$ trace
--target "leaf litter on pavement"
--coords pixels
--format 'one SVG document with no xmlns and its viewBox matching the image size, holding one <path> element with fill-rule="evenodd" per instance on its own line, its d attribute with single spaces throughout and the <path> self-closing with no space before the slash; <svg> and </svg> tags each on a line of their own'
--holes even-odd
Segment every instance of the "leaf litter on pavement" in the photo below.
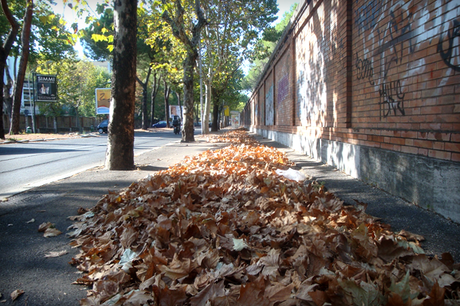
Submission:
<svg viewBox="0 0 460 306">
<path fill-rule="evenodd" d="M 365 204 L 359 203 L 355 206 L 345 206 L 342 201 L 315 182 L 304 183 L 291 180 L 277 174 L 276 170 L 286 170 L 294 166 L 282 152 L 259 144 L 243 130 L 237 130 L 223 135 L 210 137 L 209 142 L 230 142 L 229 146 L 190 157 L 166 170 L 157 172 L 133 184 L 121 192 L 109 192 L 91 209 L 71 218 L 75 221 L 69 234 L 73 239 L 71 245 L 82 250 L 71 263 L 84 273 L 75 283 L 90 286 L 87 297 L 79 302 L 83 305 L 332 305 L 457 305 L 460 294 L 460 264 L 455 264 L 450 254 L 445 253 L 440 257 L 426 255 L 418 242 L 423 238 L 405 231 L 397 234 L 391 231 L 390 227 L 365 213 Z"/>
</svg>

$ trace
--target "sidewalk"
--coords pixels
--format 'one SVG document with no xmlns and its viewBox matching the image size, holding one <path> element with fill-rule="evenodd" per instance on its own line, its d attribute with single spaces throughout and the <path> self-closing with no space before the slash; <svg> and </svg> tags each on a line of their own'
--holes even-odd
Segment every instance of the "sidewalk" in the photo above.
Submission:
<svg viewBox="0 0 460 306">
<path fill-rule="evenodd" d="M 154 171 L 166 169 L 171 165 L 181 162 L 185 156 L 192 156 L 209 149 L 217 149 L 227 144 L 206 143 L 202 137 L 196 137 L 196 143 L 173 143 L 135 157 L 135 162 L 138 167 L 137 171 L 108 171 L 101 168 L 92 169 L 74 176 L 15 196 L 0 205 L 0 295 L 0 301 L 6 300 L 5 305 L 79 305 L 79 300 L 86 297 L 86 287 L 72 284 L 78 277 L 78 271 L 67 262 L 80 251 L 69 246 L 70 240 L 65 237 L 66 230 L 73 222 L 66 217 L 76 215 L 78 207 L 90 208 L 94 206 L 101 197 L 109 191 L 117 191 L 146 176 Z M 344 174 L 281 145 L 256 135 L 256 139 L 263 144 L 274 147 L 286 152 L 288 156 L 307 176 L 324 183 L 327 189 L 349 204 L 354 203 L 354 199 L 368 204 L 367 212 L 372 215 L 381 218 L 383 222 L 390 224 L 394 231 L 404 230 L 423 235 L 426 239 L 421 246 L 430 254 L 451 253 L 456 262 L 460 261 L 460 226 L 443 218 L 412 205 L 349 177 Z M 46 239 L 37 231 L 39 224 L 50 221 L 64 234 Z M 24 294 L 13 303 L 9 295 L 16 289 L 24 290 Z M 68 251 L 66 255 L 54 258 L 45 258 L 46 253 Z"/>
</svg>

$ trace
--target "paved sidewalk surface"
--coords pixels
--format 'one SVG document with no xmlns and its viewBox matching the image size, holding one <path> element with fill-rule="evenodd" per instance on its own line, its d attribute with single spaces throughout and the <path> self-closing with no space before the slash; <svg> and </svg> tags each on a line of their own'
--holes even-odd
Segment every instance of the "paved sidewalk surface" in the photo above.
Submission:
<svg viewBox="0 0 460 306">
<path fill-rule="evenodd" d="M 210 143 L 198 136 L 195 143 L 173 143 L 135 157 L 135 162 L 138 167 L 137 171 L 108 171 L 101 168 L 92 169 L 66 179 L 37 188 L 10 198 L 7 202 L 0 203 L 0 295 L 0 301 L 6 300 L 2 305 L 79 305 L 79 300 L 86 296 L 86 287 L 72 284 L 79 276 L 77 269 L 67 263 L 80 251 L 69 246 L 70 240 L 63 234 L 56 237 L 46 238 L 36 230 L 42 222 L 53 222 L 64 234 L 72 223 L 67 217 L 76 215 L 79 207 L 89 208 L 94 206 L 101 197 L 109 191 L 118 191 L 123 188 L 155 171 L 164 169 L 183 160 L 185 156 L 192 156 L 209 149 L 217 149 L 227 145 Z M 409 204 L 380 190 L 353 179 L 329 166 L 322 164 L 279 144 L 255 135 L 257 140 L 266 145 L 278 148 L 287 153 L 290 160 L 295 162 L 298 169 L 319 182 L 324 182 L 327 189 L 349 204 L 354 204 L 354 199 L 368 204 L 367 213 L 380 218 L 397 232 L 402 229 L 422 235 L 427 239 L 421 244 L 427 253 L 439 255 L 444 252 L 451 252 L 456 262 L 460 262 L 460 226 L 437 215 Z M 9 296 L 16 289 L 24 290 L 24 294 L 13 302 Z M 45 258 L 46 253 L 68 251 L 66 255 L 54 258 Z"/>
</svg>

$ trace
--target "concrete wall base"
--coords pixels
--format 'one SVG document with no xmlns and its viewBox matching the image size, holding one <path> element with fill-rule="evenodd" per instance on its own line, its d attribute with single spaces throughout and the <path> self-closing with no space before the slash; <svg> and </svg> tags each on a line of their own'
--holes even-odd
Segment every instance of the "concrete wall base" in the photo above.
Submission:
<svg viewBox="0 0 460 306">
<path fill-rule="evenodd" d="M 333 166 L 345 173 L 366 183 L 371 184 L 405 200 L 435 212 L 455 222 L 460 223 L 460 163 L 430 158 L 413 154 L 408 154 L 370 147 L 350 144 L 340 142 L 308 137 L 304 135 L 292 134 L 260 129 L 251 128 L 251 131 L 264 137 L 283 144 L 314 159 Z"/>
</svg>

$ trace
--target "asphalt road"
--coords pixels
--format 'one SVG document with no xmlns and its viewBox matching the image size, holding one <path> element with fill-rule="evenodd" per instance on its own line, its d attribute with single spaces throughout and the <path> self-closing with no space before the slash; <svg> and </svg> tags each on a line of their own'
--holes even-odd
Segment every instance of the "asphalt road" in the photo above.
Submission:
<svg viewBox="0 0 460 306">
<path fill-rule="evenodd" d="M 104 134 L 96 137 L 75 138 L 63 140 L 0 145 L 0 200 L 30 189 L 74 175 L 81 172 L 104 164 L 108 137 Z M 138 155 L 169 143 L 180 140 L 180 136 L 169 131 L 139 132 L 135 133 L 134 154 Z"/>
</svg>

